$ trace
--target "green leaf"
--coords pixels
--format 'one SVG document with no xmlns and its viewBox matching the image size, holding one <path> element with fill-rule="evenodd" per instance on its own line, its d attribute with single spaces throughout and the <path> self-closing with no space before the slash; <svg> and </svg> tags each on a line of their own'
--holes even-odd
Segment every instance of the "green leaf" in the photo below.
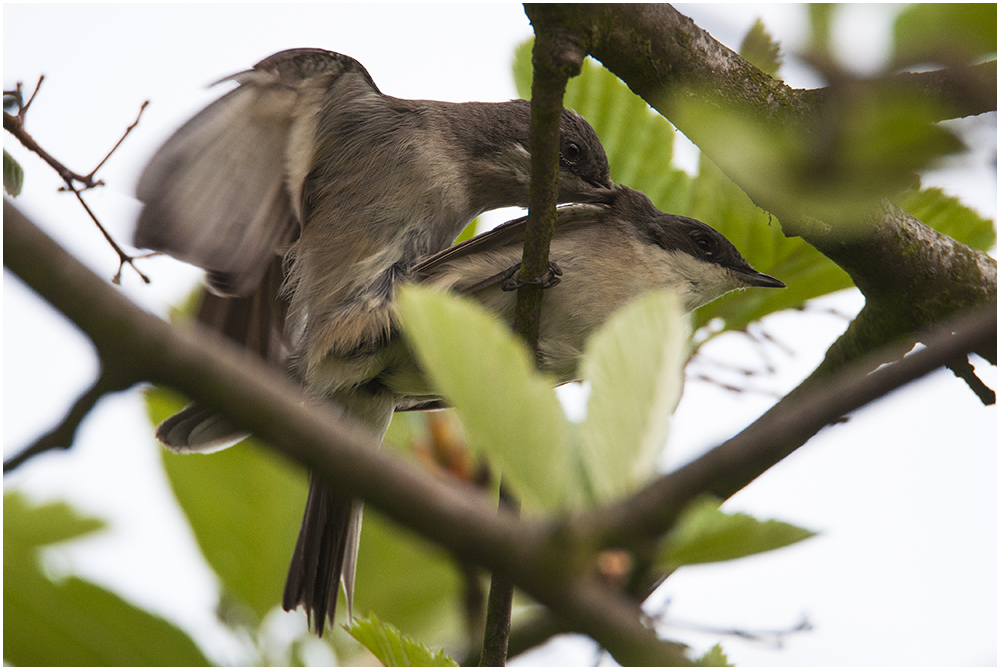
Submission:
<svg viewBox="0 0 1000 670">
<path fill-rule="evenodd" d="M 355 611 L 371 611 L 379 613 L 420 638 L 440 645 L 461 643 L 459 635 L 462 629 L 461 610 L 457 605 L 464 592 L 464 584 L 450 555 L 416 535 L 392 523 L 372 508 L 366 508 L 363 521 L 355 589 Z"/>
<path fill-rule="evenodd" d="M 209 662 L 189 637 L 169 622 L 130 604 L 111 592 L 74 576 L 54 582 L 45 576 L 38 563 L 41 547 L 89 534 L 105 525 L 101 520 L 81 517 L 64 502 L 32 507 L 20 493 L 4 493 L 4 514 L 3 568 L 4 572 L 3 652 L 5 661 L 25 666 L 206 666 Z"/>
<path fill-rule="evenodd" d="M 725 235 L 757 269 L 782 279 L 790 288 L 781 291 L 756 289 L 732 293 L 695 311 L 694 322 L 696 329 L 713 319 L 721 319 L 720 332 L 743 329 L 749 323 L 773 312 L 800 306 L 806 301 L 853 285 L 846 273 L 799 238 L 785 238 L 777 221 L 754 205 L 749 198 L 710 161 L 702 157 L 697 177 L 692 178 L 672 164 L 672 150 L 676 129 L 617 78 L 591 59 L 586 59 L 580 76 L 569 80 L 564 104 L 586 117 L 602 140 L 612 168 L 612 178 L 646 193 L 660 210 L 695 218 L 707 223 Z M 522 97 L 531 94 L 530 40 L 517 49 L 514 67 L 514 77 Z"/>
<path fill-rule="evenodd" d="M 733 667 L 733 664 L 730 663 L 720 644 L 716 644 L 700 658 L 695 661 L 695 666 L 706 667 Z"/>
<path fill-rule="evenodd" d="M 206 559 L 221 579 L 226 592 L 248 604 L 259 621 L 280 602 L 283 585 L 302 514 L 307 491 L 305 474 L 302 469 L 258 444 L 251 438 L 238 445 L 213 454 L 176 454 L 161 448 L 163 464 L 171 486 Z M 161 389 L 151 389 L 145 394 L 154 424 L 182 408 L 183 404 L 178 397 Z"/>
<path fill-rule="evenodd" d="M 223 599 L 232 598 L 250 608 L 256 619 L 280 604 L 282 588 L 302 517 L 307 488 L 304 470 L 279 459 L 249 440 L 227 450 L 211 454 L 176 455 L 165 451 L 163 458 L 167 474 L 205 556 L 224 584 Z M 438 549 L 386 520 L 370 508 L 364 514 L 355 591 L 356 608 L 376 610 L 424 638 L 452 644 L 460 624 L 455 603 L 463 587 L 452 560 Z M 147 401 L 154 424 L 183 407 L 183 400 L 161 388 L 147 393 Z M 393 422 L 392 447 L 405 453 L 421 417 L 415 413 L 398 414 Z M 329 637 L 343 663 L 357 647 L 335 628 Z"/>
<path fill-rule="evenodd" d="M 23 169 L 15 159 L 5 150 L 3 152 L 3 183 L 4 191 L 13 198 L 19 195 L 22 189 L 24 177 Z"/>
<path fill-rule="evenodd" d="M 920 190 L 913 189 L 902 194 L 895 199 L 899 206 L 924 223 L 938 231 L 974 248 L 984 251 L 992 249 L 996 242 L 996 230 L 993 222 L 981 216 L 974 210 L 964 205 L 956 198 L 948 195 L 938 188 L 927 188 Z"/>
<path fill-rule="evenodd" d="M 762 71 L 773 77 L 777 76 L 782 64 L 782 59 L 780 53 L 780 46 L 767 31 L 762 21 L 758 18 L 745 36 L 739 50 L 741 56 Z"/>
<path fill-rule="evenodd" d="M 776 219 L 755 206 L 747 195 L 720 171 L 714 163 L 702 155 L 698 176 L 694 179 L 690 204 L 684 215 L 708 222 L 733 243 L 757 270 L 776 277 L 785 282 L 788 288 L 780 290 L 751 289 L 732 292 L 700 308 L 694 314 L 693 323 L 696 330 L 715 318 L 722 321 L 718 332 L 744 329 L 748 324 L 774 312 L 801 306 L 808 300 L 853 286 L 847 273 L 800 238 L 785 238 Z"/>
<path fill-rule="evenodd" d="M 593 59 L 586 58 L 580 75 L 568 81 L 563 106 L 574 110 L 586 118 L 596 130 L 608 157 L 613 181 L 641 190 L 663 211 L 683 214 L 687 201 L 691 178 L 672 164 L 672 149 L 676 129 L 642 99 L 631 92 L 625 84 Z M 532 39 L 517 47 L 514 68 L 514 79 L 521 97 L 530 98 Z"/>
<path fill-rule="evenodd" d="M 777 549 L 812 537 L 816 533 L 782 522 L 773 520 L 761 521 L 743 513 L 729 514 L 718 510 L 720 501 L 710 498 L 702 498 L 691 503 L 681 515 L 674 528 L 664 540 L 659 562 L 671 570 L 686 565 L 725 561 Z"/>
<path fill-rule="evenodd" d="M 432 650 L 416 642 L 391 625 L 380 621 L 373 613 L 368 619 L 355 619 L 353 623 L 345 629 L 387 667 L 457 667 L 457 663 L 441 650 Z"/>
<path fill-rule="evenodd" d="M 809 38 L 809 50 L 822 56 L 829 56 L 834 15 L 839 9 L 835 3 L 811 3 L 806 6 L 810 29 Z"/>
<path fill-rule="evenodd" d="M 527 509 L 561 509 L 569 504 L 577 483 L 568 468 L 567 421 L 552 389 L 553 381 L 535 370 L 526 347 L 493 315 L 470 300 L 415 286 L 408 286 L 400 291 L 398 305 L 404 332 L 421 365 L 434 385 L 455 406 L 473 450 L 486 455 L 490 463 L 507 478 Z"/>
<path fill-rule="evenodd" d="M 655 291 L 642 296 L 620 310 L 587 342 L 581 368 L 584 378 L 590 380 L 592 389 L 587 408 L 587 415 L 580 430 L 581 464 L 596 503 L 603 503 L 623 496 L 643 484 L 656 472 L 655 464 L 666 442 L 671 416 L 679 400 L 683 384 L 683 369 L 687 359 L 688 323 L 676 295 L 666 291 Z"/>
<path fill-rule="evenodd" d="M 953 65 L 972 61 L 997 51 L 997 3 L 919 3 L 910 5 L 897 16 L 893 29 L 893 64 L 897 67 L 921 63 L 936 62 Z"/>
</svg>

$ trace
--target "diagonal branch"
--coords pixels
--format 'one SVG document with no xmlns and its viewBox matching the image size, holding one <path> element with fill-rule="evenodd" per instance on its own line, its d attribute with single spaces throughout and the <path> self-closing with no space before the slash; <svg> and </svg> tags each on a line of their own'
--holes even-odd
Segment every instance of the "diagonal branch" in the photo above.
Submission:
<svg viewBox="0 0 1000 670">
<path fill-rule="evenodd" d="M 923 338 L 926 347 L 891 365 L 869 372 L 885 356 L 879 351 L 846 367 L 817 384 L 807 380 L 738 435 L 691 463 L 659 479 L 631 498 L 598 511 L 583 521 L 585 525 L 593 524 L 602 544 L 626 546 L 660 535 L 670 529 L 681 510 L 699 495 L 708 493 L 726 500 L 825 428 L 839 421 L 841 417 L 940 367 L 996 338 L 997 328 L 997 309 L 994 302 L 943 325 L 932 334 Z"/>
<path fill-rule="evenodd" d="M 659 639 L 644 623 L 638 605 L 585 573 L 568 573 L 567 565 L 581 565 L 577 546 L 561 522 L 520 519 L 502 509 L 498 514 L 485 494 L 433 476 L 389 452 L 377 449 L 378 439 L 369 428 L 305 396 L 301 388 L 281 374 L 213 333 L 174 327 L 145 312 L 113 290 L 27 220 L 11 203 L 4 202 L 4 264 L 92 339 L 105 368 L 111 360 L 126 375 L 115 379 L 122 386 L 148 381 L 173 388 L 198 403 L 216 408 L 230 423 L 252 432 L 271 447 L 322 475 L 350 497 L 359 498 L 462 559 L 508 577 L 563 620 L 569 629 L 592 636 L 625 665 L 689 665 L 680 645 Z"/>
<path fill-rule="evenodd" d="M 897 207 L 886 204 L 850 221 L 817 221 L 782 194 L 781 178 L 764 171 L 742 170 L 731 161 L 732 146 L 715 138 L 711 127 L 686 111 L 685 103 L 695 98 L 707 108 L 726 109 L 738 107 L 743 115 L 777 131 L 798 124 L 808 126 L 828 110 L 829 92 L 793 89 L 763 73 L 670 6 L 661 4 L 583 5 L 560 11 L 543 4 L 533 8 L 575 35 L 586 37 L 590 53 L 628 84 L 630 88 L 671 121 L 762 208 L 777 215 L 786 236 L 799 236 L 847 271 L 869 303 L 842 338 L 832 348 L 822 372 L 827 373 L 875 349 L 895 343 L 901 348 L 945 319 L 977 306 L 996 302 L 996 260 L 935 231 Z M 898 75 L 895 79 L 933 98 L 955 102 L 963 115 L 996 106 L 995 62 L 935 75 Z M 985 92 L 976 104 L 950 100 L 951 91 L 976 87 Z M 993 363 L 996 359 L 996 342 L 990 342 L 977 353 Z"/>
<path fill-rule="evenodd" d="M 46 451 L 57 449 L 68 449 L 72 444 L 79 426 L 83 420 L 105 394 L 121 390 L 127 387 L 116 383 L 114 374 L 102 373 L 95 384 L 79 397 L 62 421 L 57 427 L 39 438 L 31 445 L 9 459 L 5 460 L 3 466 L 4 473 L 14 470 L 29 459 Z"/>
</svg>

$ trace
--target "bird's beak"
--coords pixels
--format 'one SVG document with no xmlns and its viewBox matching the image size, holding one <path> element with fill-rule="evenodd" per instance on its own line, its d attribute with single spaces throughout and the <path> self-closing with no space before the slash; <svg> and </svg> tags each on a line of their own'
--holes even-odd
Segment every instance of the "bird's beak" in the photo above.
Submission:
<svg viewBox="0 0 1000 670">
<path fill-rule="evenodd" d="M 737 272 L 738 277 L 745 281 L 748 286 L 775 288 L 786 288 L 785 284 L 779 280 L 768 275 L 752 270 L 747 271 L 741 271 Z"/>
<path fill-rule="evenodd" d="M 607 184 L 595 183 L 590 183 L 594 188 L 591 190 L 581 194 L 577 201 L 582 204 L 611 204 L 619 190 L 612 187 L 609 188 Z"/>
</svg>

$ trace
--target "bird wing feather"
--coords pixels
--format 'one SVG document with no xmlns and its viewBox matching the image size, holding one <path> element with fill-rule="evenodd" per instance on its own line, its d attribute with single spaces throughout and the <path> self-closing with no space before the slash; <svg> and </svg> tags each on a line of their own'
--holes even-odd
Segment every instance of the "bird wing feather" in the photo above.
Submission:
<svg viewBox="0 0 1000 670">
<path fill-rule="evenodd" d="M 274 255 L 283 253 L 300 232 L 302 185 L 313 164 L 312 145 L 323 97 L 337 79 L 347 73 L 357 73 L 377 93 L 377 89 L 363 66 L 347 56 L 315 49 L 299 49 L 282 52 L 258 63 L 253 69 L 227 78 L 240 85 L 207 107 L 178 130 L 153 157 L 140 178 L 136 194 L 144 204 L 135 235 L 135 245 L 161 251 L 209 270 L 209 284 L 220 295 L 246 296 L 256 287 Z"/>
</svg>

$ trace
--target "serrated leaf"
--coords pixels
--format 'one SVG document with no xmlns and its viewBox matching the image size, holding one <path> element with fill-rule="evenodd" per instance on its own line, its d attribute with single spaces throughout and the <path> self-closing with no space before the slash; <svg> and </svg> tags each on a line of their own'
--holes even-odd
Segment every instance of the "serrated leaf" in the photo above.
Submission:
<svg viewBox="0 0 1000 670">
<path fill-rule="evenodd" d="M 455 635 L 462 629 L 461 610 L 456 606 L 464 591 L 464 584 L 450 555 L 422 538 L 387 520 L 370 506 L 364 513 L 355 588 L 355 611 L 371 611 L 378 612 L 421 639 L 438 644 L 453 644 L 459 642 Z"/>
<path fill-rule="evenodd" d="M 102 521 L 80 516 L 65 502 L 32 507 L 19 493 L 5 493 L 3 556 L 4 579 L 3 650 L 5 661 L 24 666 L 202 666 L 209 662 L 191 639 L 174 625 L 127 602 L 112 592 L 76 577 L 70 577 L 55 583 L 44 575 L 38 563 L 39 549 L 50 544 L 81 536 L 104 526 Z"/>
<path fill-rule="evenodd" d="M 710 498 L 702 498 L 691 503 L 679 518 L 674 528 L 664 540 L 658 563 L 670 570 L 686 565 L 725 561 L 777 549 L 813 537 L 814 532 L 775 520 L 761 521 L 743 513 L 729 514 L 718 509 L 720 501 Z"/>
<path fill-rule="evenodd" d="M 255 617 L 279 605 L 282 588 L 301 520 L 307 489 L 304 471 L 273 456 L 249 440 L 227 450 L 211 454 L 164 455 L 166 472 L 205 556 L 224 584 L 223 598 L 235 598 L 245 607 L 249 606 Z M 383 518 L 372 509 L 365 510 L 355 588 L 355 607 L 378 611 L 426 639 L 451 643 L 459 623 L 454 604 L 462 586 L 453 561 L 439 550 Z M 181 408 L 184 402 L 163 388 L 147 393 L 147 404 L 154 424 Z M 334 629 L 328 639 L 337 649 L 338 657 L 346 660 L 355 647 Z M 254 483 L 265 477 L 270 481 L 261 483 L 259 502 L 246 500 L 255 496 Z M 420 418 L 414 412 L 396 416 L 406 424 Z M 409 429 L 397 433 L 400 447 L 406 446 Z M 270 509 L 259 509 L 257 502 Z"/>
<path fill-rule="evenodd" d="M 355 619 L 351 625 L 344 627 L 348 632 L 371 652 L 385 667 L 457 667 L 458 664 L 440 649 L 432 650 L 404 635 L 392 625 L 381 621 L 373 614 L 367 619 Z"/>
<path fill-rule="evenodd" d="M 613 181 L 641 190 L 663 211 L 682 214 L 687 203 L 690 177 L 672 163 L 674 135 L 678 132 L 666 119 L 628 89 L 623 82 L 593 59 L 586 58 L 580 75 L 568 81 L 563 105 L 584 116 L 597 132 L 608 158 Z M 513 71 L 520 97 L 529 98 L 532 78 L 531 59 L 532 39 L 517 47 Z"/>
<path fill-rule="evenodd" d="M 581 365 L 583 377 L 592 382 L 586 417 L 580 429 L 581 465 L 596 503 L 607 502 L 633 491 L 656 473 L 655 464 L 666 442 L 671 416 L 679 400 L 683 384 L 683 371 L 688 351 L 688 323 L 676 295 L 666 291 L 655 291 L 642 296 L 620 310 L 588 341 Z"/>
<path fill-rule="evenodd" d="M 729 179 L 708 159 L 702 156 L 697 177 L 693 181 L 690 206 L 684 214 L 709 223 L 733 243 L 757 270 L 776 277 L 785 282 L 788 288 L 780 290 L 749 289 L 730 293 L 696 310 L 693 316 L 693 324 L 696 329 L 714 319 L 721 319 L 723 326 L 720 331 L 739 330 L 771 313 L 800 306 L 808 300 L 853 286 L 847 273 L 800 238 L 786 238 L 782 233 L 778 221 L 755 206 L 747 195 Z"/>
<path fill-rule="evenodd" d="M 602 140 L 612 168 L 612 178 L 646 193 L 660 210 L 695 218 L 707 223 L 726 235 L 757 270 L 781 278 L 790 288 L 779 291 L 757 289 L 732 293 L 697 310 L 693 322 L 696 328 L 715 318 L 722 319 L 722 331 L 743 329 L 749 323 L 773 312 L 802 305 L 805 301 L 852 285 L 847 274 L 799 238 L 785 238 L 777 221 L 755 206 L 746 195 L 711 162 L 702 158 L 699 174 L 693 179 L 672 164 L 672 150 L 676 129 L 616 77 L 591 59 L 586 59 L 580 75 L 569 81 L 564 104 L 586 117 Z M 529 41 L 517 48 L 513 76 L 522 96 L 530 95 L 531 70 Z"/>
<path fill-rule="evenodd" d="M 900 195 L 896 200 L 900 207 L 930 227 L 976 249 L 988 252 L 996 243 L 996 231 L 994 222 L 981 216 L 974 210 L 966 206 L 957 198 L 948 195 L 939 188 L 926 188 L 919 190 L 910 190 Z"/>
<path fill-rule="evenodd" d="M 997 52 L 997 3 L 917 3 L 909 6 L 898 15 L 893 27 L 893 62 L 896 67 L 921 63 L 936 62 L 952 65 L 972 61 L 981 56 Z"/>
<path fill-rule="evenodd" d="M 758 18 L 748 31 L 741 44 L 739 51 L 741 56 L 760 70 L 773 77 L 777 76 L 782 64 L 779 44 L 767 31 L 762 21 Z"/>
<path fill-rule="evenodd" d="M 5 150 L 3 152 L 3 183 L 4 191 L 12 197 L 18 196 L 22 190 L 24 177 L 23 169 L 15 159 Z"/>
<path fill-rule="evenodd" d="M 720 644 L 716 644 L 700 658 L 695 661 L 695 666 L 706 667 L 733 667 L 733 664 L 730 663 Z"/>
<path fill-rule="evenodd" d="M 415 286 L 408 286 L 400 291 L 398 305 L 404 332 L 423 369 L 434 385 L 454 406 L 462 421 L 470 446 L 504 474 L 527 509 L 562 509 L 569 503 L 576 481 L 568 470 L 567 421 L 552 389 L 553 381 L 535 370 L 525 346 L 493 315 L 470 300 Z"/>
</svg>

